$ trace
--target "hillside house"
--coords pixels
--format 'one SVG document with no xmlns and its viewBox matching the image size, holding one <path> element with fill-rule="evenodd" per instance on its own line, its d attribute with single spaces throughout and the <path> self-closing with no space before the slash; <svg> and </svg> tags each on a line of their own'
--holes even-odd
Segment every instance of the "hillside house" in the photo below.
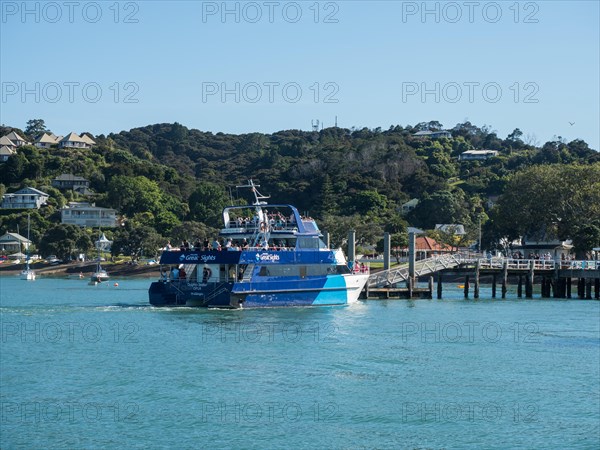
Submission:
<svg viewBox="0 0 600 450">
<path fill-rule="evenodd" d="M 38 209 L 47 202 L 50 195 L 35 188 L 27 187 L 13 193 L 7 193 L 2 196 L 2 209 Z"/>
<path fill-rule="evenodd" d="M 494 157 L 498 155 L 498 151 L 492 150 L 470 150 L 464 152 L 459 155 L 459 160 L 463 161 L 484 160 Z"/>
<path fill-rule="evenodd" d="M 86 179 L 82 177 L 71 174 L 62 174 L 52 180 L 52 186 L 62 190 L 68 190 L 66 189 L 75 190 L 79 190 L 83 188 L 89 188 L 90 182 Z"/>
<path fill-rule="evenodd" d="M 109 208 L 96 207 L 95 204 L 91 204 L 86 202 L 69 202 L 68 205 L 61 209 L 61 223 L 76 225 L 82 227 L 114 227 L 118 225 L 116 210 Z"/>
<path fill-rule="evenodd" d="M 60 142 L 63 137 L 61 136 L 57 136 L 52 133 L 44 133 L 36 139 L 34 145 L 39 148 L 48 148 L 59 145 Z"/>
</svg>

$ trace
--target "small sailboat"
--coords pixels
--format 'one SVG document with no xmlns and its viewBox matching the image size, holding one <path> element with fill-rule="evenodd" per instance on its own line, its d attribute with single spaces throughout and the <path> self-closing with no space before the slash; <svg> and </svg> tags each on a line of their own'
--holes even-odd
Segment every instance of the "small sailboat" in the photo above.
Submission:
<svg viewBox="0 0 600 450">
<path fill-rule="evenodd" d="M 101 251 L 110 248 L 112 241 L 108 240 L 103 232 L 95 243 L 97 250 L 97 261 L 96 268 L 95 272 L 91 276 L 91 280 L 90 284 L 94 284 L 109 280 L 109 276 L 105 269 L 102 268 L 101 263 Z"/>
<path fill-rule="evenodd" d="M 30 258 L 29 254 L 29 250 L 30 240 L 29 242 L 30 234 L 30 215 L 28 215 L 28 231 L 27 236 L 28 242 L 26 245 L 26 263 L 25 268 L 21 271 L 20 276 L 21 279 L 24 280 L 32 281 L 36 279 L 36 274 L 34 270 L 30 268 L 29 264 Z"/>
</svg>

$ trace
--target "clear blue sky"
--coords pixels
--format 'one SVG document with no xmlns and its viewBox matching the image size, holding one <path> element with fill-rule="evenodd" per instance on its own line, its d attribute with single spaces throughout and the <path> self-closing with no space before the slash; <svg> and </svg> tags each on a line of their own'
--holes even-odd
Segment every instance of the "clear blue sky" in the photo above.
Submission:
<svg viewBox="0 0 600 450">
<path fill-rule="evenodd" d="M 26 2 L 1 0 L 0 28 L 1 123 L 24 128 L 28 119 L 41 117 L 55 134 L 89 131 L 95 134 L 115 132 L 149 124 L 175 121 L 203 131 L 240 133 L 256 131 L 271 132 L 283 129 L 310 129 L 312 120 L 318 119 L 326 126 L 332 126 L 337 115 L 339 127 L 387 127 L 437 120 L 449 128 L 466 119 L 479 126 L 489 125 L 503 138 L 518 126 L 531 139 L 542 143 L 558 135 L 568 140 L 583 138 L 592 148 L 599 149 L 600 97 L 599 1 L 477 2 L 377 2 L 355 1 L 321 2 L 227 2 L 184 1 L 96 2 Z"/>
</svg>

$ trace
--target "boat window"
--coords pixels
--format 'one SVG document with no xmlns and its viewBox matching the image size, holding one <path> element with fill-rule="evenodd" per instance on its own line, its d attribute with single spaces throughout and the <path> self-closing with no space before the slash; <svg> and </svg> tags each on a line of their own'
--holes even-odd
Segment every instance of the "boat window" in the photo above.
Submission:
<svg viewBox="0 0 600 450">
<path fill-rule="evenodd" d="M 348 266 L 344 265 L 338 265 L 336 266 L 337 270 L 337 273 L 340 274 L 346 274 L 351 273 L 351 272 Z"/>
<path fill-rule="evenodd" d="M 319 239 L 315 237 L 298 237 L 297 242 L 296 248 L 299 249 L 318 249 L 319 247 Z"/>
</svg>

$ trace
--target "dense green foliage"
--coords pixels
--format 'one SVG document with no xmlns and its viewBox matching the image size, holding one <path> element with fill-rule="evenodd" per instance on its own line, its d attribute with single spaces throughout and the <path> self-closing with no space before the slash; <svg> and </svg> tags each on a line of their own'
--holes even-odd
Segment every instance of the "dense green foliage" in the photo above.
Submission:
<svg viewBox="0 0 600 450">
<path fill-rule="evenodd" d="M 479 220 L 484 222 L 488 248 L 494 247 L 502 239 L 528 233 L 555 229 L 562 235 L 577 239 L 582 250 L 600 244 L 594 239 L 597 220 L 575 225 L 572 217 L 586 218 L 598 212 L 585 207 L 591 203 L 599 204 L 598 194 L 566 191 L 559 197 L 557 181 L 568 176 L 577 181 L 586 170 L 597 170 L 600 154 L 582 141 L 563 142 L 560 138 L 539 147 L 525 143 L 518 128 L 502 140 L 488 127 L 479 128 L 467 122 L 452 128 L 452 139 L 418 138 L 412 135 L 419 130 L 442 128 L 436 121 L 407 127 L 393 126 L 387 130 L 330 128 L 315 132 L 289 130 L 268 134 L 255 133 L 238 135 L 204 132 L 175 124 L 157 124 L 94 138 L 98 144 L 91 149 L 41 149 L 31 146 L 21 147 L 16 154 L 0 165 L 0 192 L 12 192 L 24 186 L 36 187 L 52 195 L 48 206 L 32 214 L 32 237 L 35 243 L 61 221 L 58 209 L 69 201 L 85 199 L 72 191 L 59 191 L 49 186 L 53 178 L 63 173 L 71 173 L 90 180 L 96 205 L 115 208 L 124 216 L 127 226 L 110 232 L 119 252 L 132 255 L 149 254 L 170 239 L 176 244 L 182 239 L 194 240 L 212 236 L 220 225 L 220 209 L 232 201 L 249 200 L 247 192 L 240 192 L 234 187 L 252 178 L 261 183 L 261 191 L 271 195 L 272 201 L 295 204 L 302 213 L 317 218 L 322 229 L 330 231 L 332 245 L 341 245 L 349 229 L 356 229 L 359 243 L 376 245 L 385 230 L 392 233 L 396 242 L 403 242 L 407 224 L 431 230 L 437 223 L 462 223 L 468 231 L 467 240 L 475 238 Z M 26 213 L 7 210 L 0 215 L 0 234 L 26 224 Z M 463 151 L 483 148 L 499 151 L 498 157 L 482 161 L 460 161 L 458 157 Z M 402 217 L 399 212 L 402 204 L 416 197 L 421 201 L 409 215 Z M 46 130 L 44 122 L 37 119 L 28 122 L 26 131 L 30 133 Z M 574 194 L 580 194 L 577 207 L 567 219 L 566 211 Z M 545 202 L 556 203 L 563 209 L 551 214 Z M 532 192 L 528 180 L 540 188 L 542 192 Z M 490 200 L 499 197 L 498 208 L 491 208 Z M 572 168 L 573 173 L 557 172 L 558 168 Z M 0 127 L 0 136 L 14 128 Z M 30 139 L 35 137 L 15 128 Z M 527 215 L 535 217 L 533 221 L 526 220 Z"/>
</svg>

